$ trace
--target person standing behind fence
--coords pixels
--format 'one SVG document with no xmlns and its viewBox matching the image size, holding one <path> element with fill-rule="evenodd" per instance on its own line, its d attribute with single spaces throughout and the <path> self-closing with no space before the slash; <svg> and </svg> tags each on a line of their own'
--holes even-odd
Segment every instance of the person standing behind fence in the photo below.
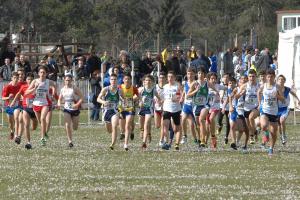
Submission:
<svg viewBox="0 0 300 200">
<path fill-rule="evenodd" d="M 202 67 L 203 65 L 204 69 L 205 67 L 206 73 L 208 73 L 211 65 L 210 60 L 204 55 L 203 54 L 201 50 L 198 50 L 197 52 L 198 58 L 192 61 L 191 64 L 191 65 L 195 67 L 197 71 L 198 72 L 201 66 Z"/>
<path fill-rule="evenodd" d="M 65 123 L 65 129 L 68 139 L 68 145 L 71 149 L 73 146 L 72 138 L 73 132 L 73 130 L 77 130 L 78 128 L 80 111 L 79 110 L 80 106 L 83 101 L 83 95 L 79 88 L 73 85 L 72 81 L 73 81 L 72 75 L 70 74 L 69 74 L 64 77 L 64 85 L 60 92 L 57 105 L 59 109 L 60 107 L 63 99 L 64 101 L 64 110 L 63 108 Z M 76 98 L 79 97 L 79 99 Z"/>
<path fill-rule="evenodd" d="M 5 62 L 4 60 L 5 64 L 4 65 L 0 67 L 0 80 L 5 81 L 10 81 L 11 79 L 12 72 L 13 70 L 13 66 L 11 65 L 10 58 L 5 58 Z"/>
<path fill-rule="evenodd" d="M 58 66 L 56 62 L 52 56 L 49 56 L 48 59 L 47 68 L 48 66 L 48 77 L 50 80 L 57 81 L 57 75 L 59 72 Z"/>
<path fill-rule="evenodd" d="M 88 77 L 91 77 L 94 72 L 96 71 L 100 71 L 101 67 L 101 61 L 99 57 L 95 54 L 95 51 L 93 51 L 88 55 L 86 63 L 87 67 L 87 73 Z"/>
<path fill-rule="evenodd" d="M 19 67 L 24 69 L 26 75 L 28 72 L 32 72 L 31 66 L 29 62 L 29 61 L 26 60 L 24 55 L 22 53 L 20 56 L 20 60 Z"/>
<path fill-rule="evenodd" d="M 93 108 L 91 114 L 90 119 L 95 121 L 99 120 L 99 118 L 100 108 L 101 104 L 97 102 L 97 97 L 99 96 L 101 89 L 101 81 L 100 72 L 95 71 L 94 73 L 93 71 L 92 77 L 90 81 L 92 94 L 92 98 Z"/>
<path fill-rule="evenodd" d="M 233 57 L 232 50 L 229 48 L 228 48 L 226 53 L 224 54 L 223 58 L 224 66 L 223 71 L 224 69 L 224 74 L 228 74 L 233 77 L 234 76 L 234 72 Z"/>
<path fill-rule="evenodd" d="M 83 59 L 80 58 L 78 61 L 78 65 L 75 66 L 76 80 L 84 79 L 87 78 L 87 67 L 84 63 Z"/>
</svg>

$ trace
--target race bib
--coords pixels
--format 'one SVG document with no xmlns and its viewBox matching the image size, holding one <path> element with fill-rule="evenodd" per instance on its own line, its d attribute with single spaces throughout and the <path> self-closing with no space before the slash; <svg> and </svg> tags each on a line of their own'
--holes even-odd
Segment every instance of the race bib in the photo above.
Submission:
<svg viewBox="0 0 300 200">
<path fill-rule="evenodd" d="M 200 105 L 204 105 L 206 102 L 206 97 L 202 96 L 199 96 L 195 98 L 195 104 Z"/>
<path fill-rule="evenodd" d="M 32 108 L 33 106 L 32 107 L 33 103 L 33 100 L 35 99 L 28 99 L 28 97 L 26 100 L 26 104 L 28 108 Z"/>
<path fill-rule="evenodd" d="M 126 108 L 132 108 L 134 105 L 133 99 L 131 98 L 125 98 L 123 102 L 123 107 Z"/>
<path fill-rule="evenodd" d="M 74 102 L 70 101 L 66 101 L 64 107 L 67 109 L 71 109 L 69 110 L 74 109 L 73 106 L 74 106 Z"/>
<path fill-rule="evenodd" d="M 143 99 L 144 107 L 150 107 L 152 103 L 152 99 L 150 97 L 146 96 L 144 96 Z"/>
<path fill-rule="evenodd" d="M 36 93 L 36 97 L 39 98 L 46 98 L 46 92 L 43 90 L 38 89 Z"/>
<path fill-rule="evenodd" d="M 274 99 L 270 98 L 269 99 L 265 99 L 264 104 L 266 105 L 264 106 L 272 107 L 276 106 L 275 101 Z"/>
<path fill-rule="evenodd" d="M 111 102 L 109 103 L 104 107 L 107 109 L 116 109 L 116 104 Z"/>
</svg>

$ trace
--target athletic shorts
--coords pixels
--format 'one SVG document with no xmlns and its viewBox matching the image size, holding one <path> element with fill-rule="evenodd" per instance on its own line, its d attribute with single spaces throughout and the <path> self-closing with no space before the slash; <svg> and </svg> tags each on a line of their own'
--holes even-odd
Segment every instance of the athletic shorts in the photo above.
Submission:
<svg viewBox="0 0 300 200">
<path fill-rule="evenodd" d="M 288 107 L 281 107 L 283 108 L 279 108 L 278 111 L 278 117 L 281 118 L 282 117 L 286 119 L 287 118 L 289 114 L 289 110 Z"/>
<path fill-rule="evenodd" d="M 194 116 L 198 117 L 198 115 L 199 117 L 202 110 L 203 109 L 207 109 L 207 106 L 194 106 L 193 109 Z"/>
<path fill-rule="evenodd" d="M 218 114 L 220 110 L 218 109 L 210 109 L 210 110 L 206 117 L 206 122 L 210 124 L 211 123 L 210 119 L 210 115 L 213 113 L 216 113 L 216 117 L 217 115 Z"/>
<path fill-rule="evenodd" d="M 150 108 L 146 107 L 148 108 L 142 107 L 139 112 L 138 114 L 141 116 L 149 115 L 153 115 L 153 110 L 154 109 Z"/>
<path fill-rule="evenodd" d="M 21 111 L 22 109 L 22 107 L 21 106 L 17 106 L 15 107 L 7 107 L 6 106 L 5 111 L 9 116 L 13 116 L 14 112 L 14 110 L 20 109 Z"/>
<path fill-rule="evenodd" d="M 278 116 L 277 115 L 273 115 L 261 112 L 263 113 L 259 114 L 262 116 L 266 116 L 269 120 L 271 122 L 278 122 Z"/>
<path fill-rule="evenodd" d="M 33 110 L 33 108 L 24 108 L 23 110 L 29 115 L 31 119 L 37 118 L 36 117 L 36 116 Z"/>
<path fill-rule="evenodd" d="M 49 107 L 47 106 L 49 105 L 39 106 L 33 105 L 33 110 L 36 112 L 41 112 L 42 108 L 45 106 Z M 50 108 L 49 109 L 50 111 Z"/>
<path fill-rule="evenodd" d="M 80 110 L 74 110 L 64 109 L 63 112 L 66 113 L 70 114 L 72 118 L 73 117 L 79 116 L 80 112 Z"/>
<path fill-rule="evenodd" d="M 161 118 L 162 116 L 163 111 L 161 110 L 155 110 L 155 114 L 160 116 Z"/>
<path fill-rule="evenodd" d="M 235 122 L 238 120 L 236 119 L 244 119 L 245 118 L 244 115 L 239 115 L 236 111 L 232 111 L 234 112 L 229 113 L 229 117 L 230 121 Z"/>
<path fill-rule="evenodd" d="M 171 120 L 172 117 L 174 123 L 176 126 L 180 125 L 181 113 L 181 111 L 173 113 L 165 111 L 163 113 L 163 120 Z"/>
<path fill-rule="evenodd" d="M 105 123 L 111 123 L 111 120 L 113 116 L 118 114 L 118 112 L 116 110 L 112 109 L 110 110 L 105 110 L 103 114 L 103 116 Z"/>
<path fill-rule="evenodd" d="M 123 120 L 124 118 L 125 120 L 126 116 L 130 115 L 134 116 L 135 115 L 135 111 L 122 111 L 120 116 Z"/>
<path fill-rule="evenodd" d="M 248 111 L 244 111 L 244 116 L 247 120 L 248 119 L 250 114 L 253 110 L 257 110 L 257 108 L 253 108 L 255 109 Z"/>
<path fill-rule="evenodd" d="M 182 113 L 186 115 L 193 115 L 193 109 L 192 105 L 183 104 L 183 106 Z"/>
</svg>

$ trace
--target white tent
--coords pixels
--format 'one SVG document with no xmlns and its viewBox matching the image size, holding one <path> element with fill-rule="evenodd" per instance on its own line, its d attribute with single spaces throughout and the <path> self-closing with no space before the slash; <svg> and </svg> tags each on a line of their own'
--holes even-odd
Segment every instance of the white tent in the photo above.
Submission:
<svg viewBox="0 0 300 200">
<path fill-rule="evenodd" d="M 294 84 L 294 85 L 297 90 L 297 94 L 299 98 L 300 96 L 300 27 L 291 30 L 289 30 L 283 33 L 279 33 L 278 55 L 278 74 L 283 74 L 286 78 L 287 79 L 286 84 L 289 88 L 290 87 Z M 293 101 L 291 101 L 291 105 L 290 107 L 294 108 Z"/>
</svg>

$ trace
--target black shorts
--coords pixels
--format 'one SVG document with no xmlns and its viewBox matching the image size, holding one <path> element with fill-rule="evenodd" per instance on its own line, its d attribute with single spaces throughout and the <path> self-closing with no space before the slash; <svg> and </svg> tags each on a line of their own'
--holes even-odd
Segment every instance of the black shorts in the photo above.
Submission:
<svg viewBox="0 0 300 200">
<path fill-rule="evenodd" d="M 35 119 L 36 117 L 35 112 L 34 114 L 33 108 L 23 108 L 24 111 L 29 115 L 31 119 Z"/>
<path fill-rule="evenodd" d="M 181 111 L 173 113 L 165 111 L 163 113 L 163 120 L 171 120 L 172 117 L 174 124 L 178 126 L 179 124 L 180 126 Z"/>
<path fill-rule="evenodd" d="M 71 110 L 65 109 L 62 111 L 71 115 L 71 117 L 74 117 L 79 116 L 80 112 L 80 110 Z"/>
<path fill-rule="evenodd" d="M 258 110 L 255 108 L 249 111 L 244 111 L 244 117 L 248 119 L 250 114 L 253 110 Z"/>
<path fill-rule="evenodd" d="M 269 120 L 269 122 L 277 123 L 278 121 L 278 116 L 277 115 L 273 115 L 265 113 L 261 113 L 261 116 L 263 116 L 263 115 L 267 117 Z"/>
</svg>

